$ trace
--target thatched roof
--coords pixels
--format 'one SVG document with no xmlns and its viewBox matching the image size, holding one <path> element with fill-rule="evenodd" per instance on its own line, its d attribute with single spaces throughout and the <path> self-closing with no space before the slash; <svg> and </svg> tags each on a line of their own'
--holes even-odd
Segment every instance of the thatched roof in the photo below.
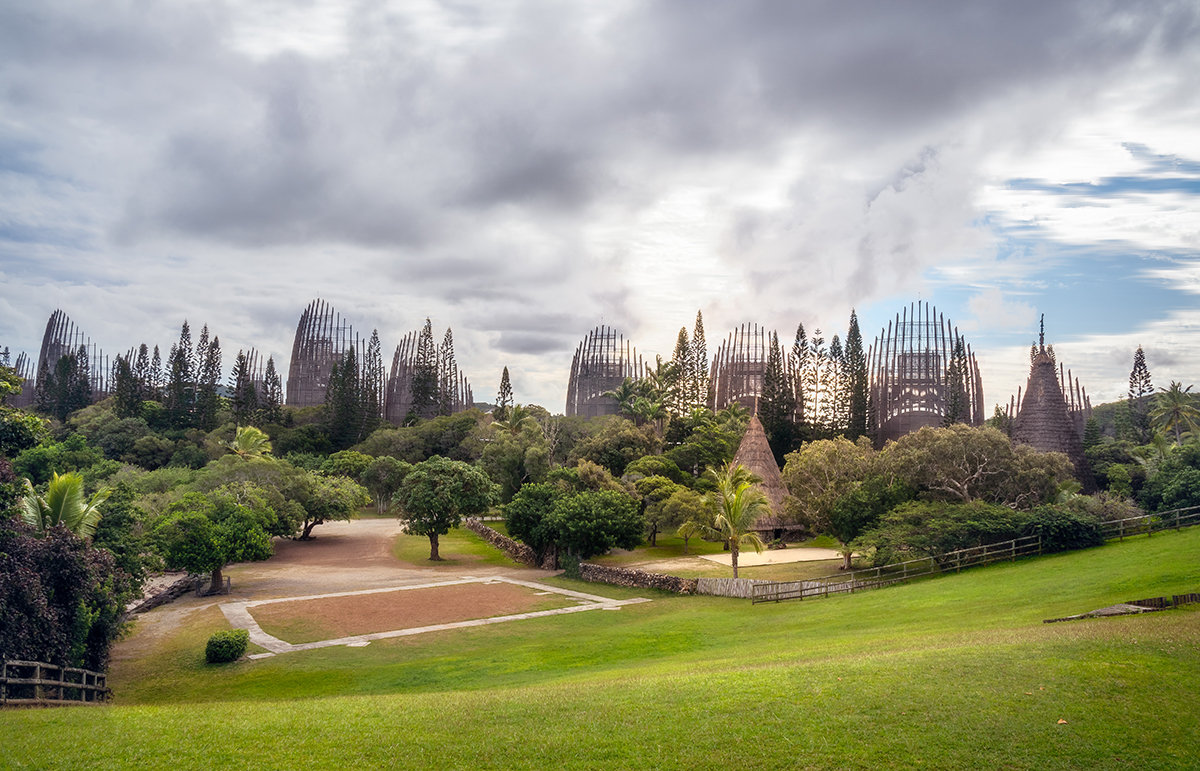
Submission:
<svg viewBox="0 0 1200 771">
<path fill-rule="evenodd" d="M 757 486 L 766 496 L 771 506 L 772 516 L 760 518 L 759 523 L 762 527 L 755 529 L 772 529 L 776 527 L 784 513 L 784 500 L 788 494 L 762 425 L 757 416 L 752 416 L 747 430 L 734 458 L 734 463 L 742 465 L 762 480 Z"/>
<path fill-rule="evenodd" d="M 1015 443 L 1028 445 L 1041 452 L 1058 452 L 1066 454 L 1074 466 L 1076 477 L 1083 486 L 1085 492 L 1095 492 L 1096 485 L 1083 451 L 1083 447 L 1058 380 L 1054 359 L 1043 350 L 1038 353 L 1033 360 L 1026 391 L 1015 420 L 1012 438 Z"/>
</svg>

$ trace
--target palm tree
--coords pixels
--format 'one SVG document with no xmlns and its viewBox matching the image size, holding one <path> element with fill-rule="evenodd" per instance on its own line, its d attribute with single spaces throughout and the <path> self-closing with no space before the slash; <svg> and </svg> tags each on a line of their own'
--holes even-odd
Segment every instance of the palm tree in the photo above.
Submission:
<svg viewBox="0 0 1200 771">
<path fill-rule="evenodd" d="M 710 534 L 722 539 L 728 546 L 731 553 L 733 576 L 737 579 L 739 546 L 743 544 L 750 546 L 758 553 L 762 552 L 764 545 L 758 533 L 752 529 L 759 518 L 770 513 L 770 507 L 766 496 L 753 486 L 757 478 L 747 469 L 739 464 L 732 462 L 720 471 L 709 470 L 716 484 L 718 490 L 705 496 L 706 503 L 715 513 L 714 526 L 706 529 Z"/>
<path fill-rule="evenodd" d="M 506 420 L 498 420 L 494 421 L 493 425 L 510 433 L 515 436 L 519 434 L 524 427 L 536 423 L 536 419 L 533 414 L 520 404 L 516 404 L 508 410 L 508 414 Z"/>
<path fill-rule="evenodd" d="M 244 459 L 257 458 L 270 453 L 272 449 L 268 435 L 255 426 L 237 427 L 235 437 L 230 441 L 221 441 L 222 446 Z"/>
<path fill-rule="evenodd" d="M 612 398 L 617 402 L 618 412 L 621 414 L 631 414 L 632 406 L 634 402 L 639 395 L 639 388 L 632 378 L 626 377 L 622 383 L 615 389 L 606 392 L 601 395 Z"/>
<path fill-rule="evenodd" d="M 55 472 L 49 483 L 45 495 L 38 495 L 29 480 L 25 480 L 26 494 L 22 500 L 20 509 L 22 520 L 43 532 L 61 524 L 80 537 L 92 537 L 102 516 L 97 506 L 109 497 L 110 491 L 106 488 L 99 490 L 85 503 L 83 478 L 78 472 L 70 472 L 60 476 Z"/>
<path fill-rule="evenodd" d="M 1168 389 L 1160 388 L 1154 403 L 1154 408 L 1150 416 L 1156 428 L 1160 428 L 1165 431 L 1173 429 L 1177 446 L 1181 443 L 1182 430 L 1195 431 L 1200 423 L 1200 411 L 1195 406 L 1193 397 L 1190 393 L 1191 385 L 1184 389 L 1179 382 L 1172 381 Z"/>
</svg>

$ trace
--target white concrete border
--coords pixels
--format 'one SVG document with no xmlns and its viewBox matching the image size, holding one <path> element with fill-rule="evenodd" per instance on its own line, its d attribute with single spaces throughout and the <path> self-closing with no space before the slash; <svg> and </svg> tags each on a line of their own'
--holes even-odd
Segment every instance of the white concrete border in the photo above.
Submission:
<svg viewBox="0 0 1200 771">
<path fill-rule="evenodd" d="M 432 583 L 316 595 L 223 603 L 219 606 L 227 619 L 235 627 L 249 630 L 250 641 L 266 649 L 267 653 L 252 654 L 249 659 L 260 659 L 284 653 L 343 645 L 351 647 L 363 647 L 372 641 L 445 630 L 481 626 L 524 619 L 566 614 L 598 609 L 619 610 L 622 606 L 652 601 L 646 598 L 617 600 L 551 586 L 544 584 L 498 576 L 485 576 L 443 581 Z M 261 605 L 276 603 L 353 596 L 477 583 L 493 583 L 497 582 L 523 586 L 547 593 L 554 593 L 574 598 L 582 604 L 573 607 L 374 633 L 299 644 L 291 644 L 265 633 L 251 615 L 248 609 Z"/>
</svg>

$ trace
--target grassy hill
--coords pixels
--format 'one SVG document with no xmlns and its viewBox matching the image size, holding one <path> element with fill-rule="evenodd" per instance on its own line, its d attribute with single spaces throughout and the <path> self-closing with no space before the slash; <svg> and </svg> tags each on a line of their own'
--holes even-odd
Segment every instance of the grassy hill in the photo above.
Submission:
<svg viewBox="0 0 1200 771">
<path fill-rule="evenodd" d="M 654 597 L 652 603 L 373 643 L 366 648 L 330 648 L 217 667 L 203 664 L 203 640 L 226 623 L 216 607 L 195 611 L 141 657 L 112 671 L 117 700 L 112 707 L 0 712 L 1 768 L 463 768 L 1010 769 L 1182 769 L 1199 767 L 1200 606 L 1133 617 L 1046 624 L 1041 620 L 1083 612 L 1125 600 L 1200 590 L 1200 527 L 1069 554 L 998 565 L 884 590 L 811 601 L 752 606 L 747 601 L 666 595 L 586 584 L 589 593 Z"/>
</svg>

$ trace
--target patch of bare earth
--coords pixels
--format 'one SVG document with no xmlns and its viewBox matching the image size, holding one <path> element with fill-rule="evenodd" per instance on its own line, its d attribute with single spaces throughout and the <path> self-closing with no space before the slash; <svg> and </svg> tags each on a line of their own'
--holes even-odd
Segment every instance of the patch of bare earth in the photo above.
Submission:
<svg viewBox="0 0 1200 771">
<path fill-rule="evenodd" d="M 573 605 L 576 601 L 560 595 L 539 596 L 531 589 L 506 583 L 490 584 L 471 583 L 452 586 L 272 603 L 250 608 L 250 612 L 265 632 L 293 644 L 403 629 L 546 610 Z"/>
</svg>

